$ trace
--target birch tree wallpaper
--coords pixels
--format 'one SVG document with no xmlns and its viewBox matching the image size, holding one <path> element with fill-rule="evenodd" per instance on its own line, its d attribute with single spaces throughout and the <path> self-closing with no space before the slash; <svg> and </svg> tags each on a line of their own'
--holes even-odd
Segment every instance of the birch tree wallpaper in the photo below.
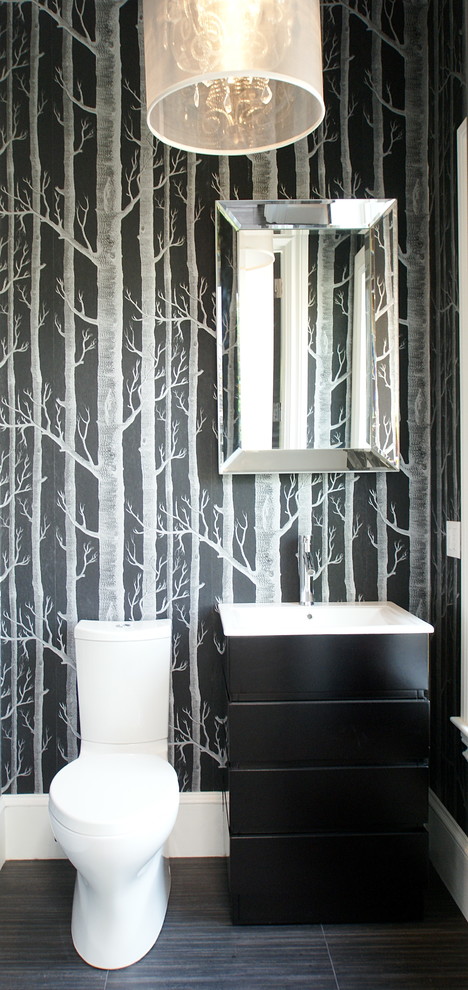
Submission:
<svg viewBox="0 0 468 990">
<path fill-rule="evenodd" d="M 76 620 L 171 617 L 173 628 L 172 689 L 170 721 L 171 755 L 183 790 L 219 790 L 225 758 L 225 706 L 221 670 L 223 643 L 216 608 L 217 600 L 260 601 L 298 600 L 297 533 L 313 533 L 316 598 L 325 600 L 390 599 L 433 621 L 433 789 L 465 826 L 466 762 L 449 716 L 458 712 L 458 563 L 445 557 L 445 519 L 458 517 L 458 436 L 455 145 L 463 108 L 462 10 L 456 0 L 434 3 L 409 0 L 324 0 L 322 7 L 326 117 L 309 138 L 281 151 L 229 159 L 183 153 L 156 143 L 146 126 L 141 8 L 136 0 L 0 0 L 0 276 L 1 734 L 1 785 L 6 793 L 45 792 L 57 768 L 78 754 L 79 738 L 73 639 Z M 399 227 L 401 424 L 402 470 L 397 474 L 219 476 L 217 460 L 216 401 L 214 205 L 217 199 L 364 197 L 396 197 Z"/>
</svg>

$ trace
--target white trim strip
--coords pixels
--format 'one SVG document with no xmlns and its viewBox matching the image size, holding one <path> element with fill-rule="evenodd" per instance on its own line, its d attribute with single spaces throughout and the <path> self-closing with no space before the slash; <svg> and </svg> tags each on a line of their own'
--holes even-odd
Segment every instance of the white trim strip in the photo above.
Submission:
<svg viewBox="0 0 468 990">
<path fill-rule="evenodd" d="M 464 916 L 468 921 L 468 837 L 456 822 L 436 795 L 430 790 L 429 797 L 429 845 L 431 861 Z"/>
<path fill-rule="evenodd" d="M 4 795 L 0 800 L 0 868 L 6 860 L 41 859 L 65 858 L 63 851 L 53 837 L 49 823 L 47 794 L 31 795 Z M 227 855 L 228 845 L 226 819 L 223 806 L 223 795 L 219 792 L 187 792 L 180 795 L 179 815 L 166 847 L 169 857 L 223 857 Z"/>
</svg>

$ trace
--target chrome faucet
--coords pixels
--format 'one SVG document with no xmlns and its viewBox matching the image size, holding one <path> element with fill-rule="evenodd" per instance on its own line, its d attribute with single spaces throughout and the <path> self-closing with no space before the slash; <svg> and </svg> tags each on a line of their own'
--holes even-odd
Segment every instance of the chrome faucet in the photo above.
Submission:
<svg viewBox="0 0 468 990">
<path fill-rule="evenodd" d="M 299 600 L 300 604 L 307 605 L 314 605 L 314 593 L 313 582 L 315 574 L 314 572 L 312 552 L 312 536 L 300 536 L 298 546 L 298 557 L 299 585 L 300 591 Z"/>
</svg>

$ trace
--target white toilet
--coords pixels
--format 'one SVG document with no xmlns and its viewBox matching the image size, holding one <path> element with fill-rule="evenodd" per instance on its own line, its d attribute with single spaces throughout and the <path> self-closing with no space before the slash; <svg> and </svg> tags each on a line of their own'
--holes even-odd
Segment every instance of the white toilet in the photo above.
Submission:
<svg viewBox="0 0 468 990">
<path fill-rule="evenodd" d="M 168 715 L 170 674 L 171 624 L 169 620 L 144 620 L 136 622 L 79 621 L 75 629 L 77 678 L 81 733 L 81 750 L 78 759 L 61 769 L 50 784 L 49 811 L 53 834 L 77 871 L 72 914 L 72 937 L 76 950 L 89 965 L 105 969 L 116 969 L 130 965 L 144 956 L 156 941 L 164 921 L 170 889 L 169 867 L 162 849 L 175 823 L 179 804 L 179 792 L 176 772 L 167 760 Z"/>
</svg>

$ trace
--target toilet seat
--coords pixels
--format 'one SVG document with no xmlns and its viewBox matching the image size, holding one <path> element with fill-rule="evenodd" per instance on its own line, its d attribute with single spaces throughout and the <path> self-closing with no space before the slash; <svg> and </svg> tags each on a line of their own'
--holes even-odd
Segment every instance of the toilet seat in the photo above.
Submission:
<svg viewBox="0 0 468 990">
<path fill-rule="evenodd" d="M 155 755 L 119 754 L 83 755 L 60 770 L 51 783 L 49 799 L 51 814 L 65 827 L 82 835 L 111 836 L 127 834 L 148 826 L 155 819 L 160 827 L 166 818 L 173 822 L 179 799 L 177 776 L 173 767 L 165 760 Z"/>
</svg>

